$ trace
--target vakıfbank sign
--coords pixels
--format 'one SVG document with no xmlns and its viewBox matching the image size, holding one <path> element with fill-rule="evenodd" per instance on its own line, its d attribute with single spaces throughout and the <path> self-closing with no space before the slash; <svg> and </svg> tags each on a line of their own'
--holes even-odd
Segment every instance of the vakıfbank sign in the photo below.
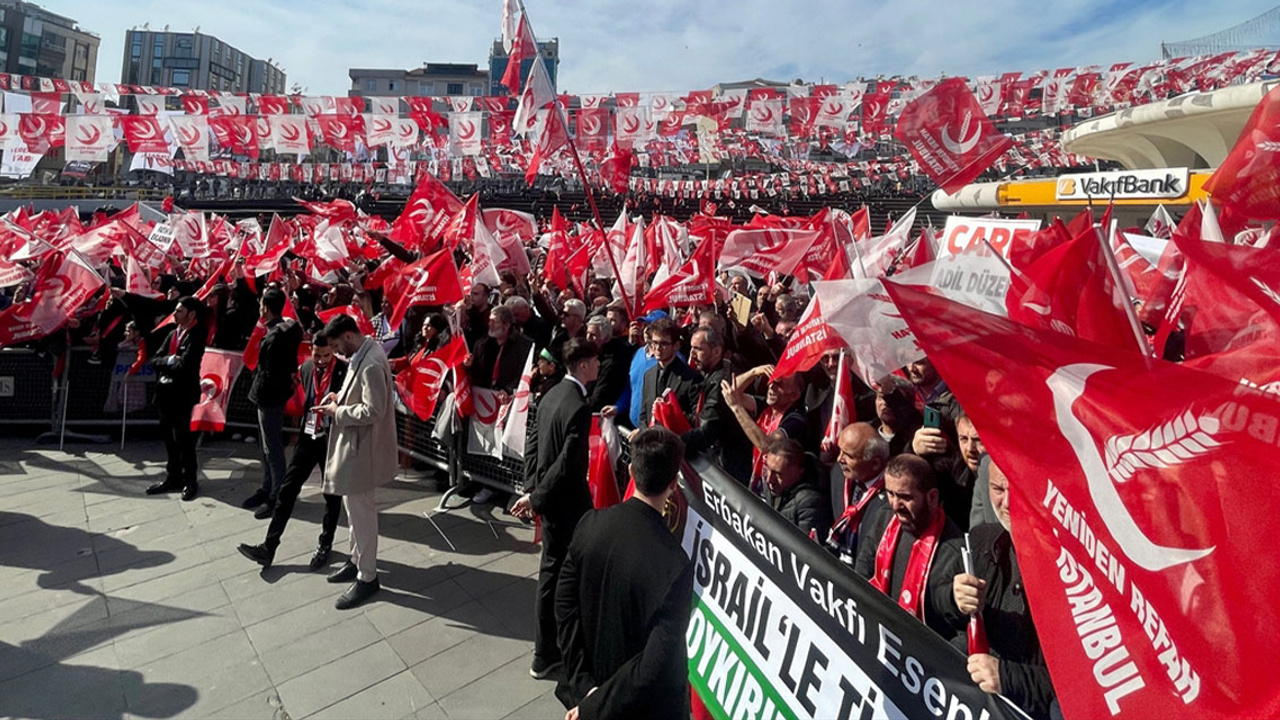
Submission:
<svg viewBox="0 0 1280 720">
<path fill-rule="evenodd" d="M 1112 199 L 1170 199 L 1183 197 L 1188 191 L 1189 171 L 1186 167 L 1146 170 L 1132 170 L 1066 175 L 1057 178 L 1055 191 L 1057 201 L 1076 200 L 1108 201 Z"/>
</svg>

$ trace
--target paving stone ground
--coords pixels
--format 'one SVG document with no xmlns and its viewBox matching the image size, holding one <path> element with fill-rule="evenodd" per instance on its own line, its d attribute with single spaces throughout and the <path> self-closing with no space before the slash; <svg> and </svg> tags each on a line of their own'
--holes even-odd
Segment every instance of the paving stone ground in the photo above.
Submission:
<svg viewBox="0 0 1280 720">
<path fill-rule="evenodd" d="M 64 451 L 23 438 L 3 437 L 0 441 L 0 717 L 157 718 L 562 718 L 565 711 L 553 695 L 553 684 L 530 679 L 537 552 L 532 531 L 491 506 L 472 506 L 433 515 L 440 495 L 433 477 L 408 470 L 379 494 L 381 594 L 356 610 L 338 611 L 332 605 L 344 587 L 327 583 L 323 574 L 306 571 L 323 507 L 316 479 L 305 488 L 272 568 L 264 571 L 235 552 L 238 542 L 261 543 L 267 524 L 238 505 L 261 481 L 256 446 L 223 441 L 200 448 L 201 497 L 185 504 L 176 495 L 147 497 L 143 490 L 164 472 L 161 443 L 131 439 L 125 450 L 99 445 L 67 445 Z M 331 568 L 346 560 L 346 517 L 342 517 Z"/>
</svg>

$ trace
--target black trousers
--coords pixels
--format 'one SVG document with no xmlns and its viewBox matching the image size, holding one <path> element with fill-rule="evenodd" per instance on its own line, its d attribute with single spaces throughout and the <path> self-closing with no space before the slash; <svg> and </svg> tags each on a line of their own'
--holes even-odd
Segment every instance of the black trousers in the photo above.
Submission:
<svg viewBox="0 0 1280 720">
<path fill-rule="evenodd" d="M 544 519 L 542 526 L 542 549 L 535 598 L 535 657 L 548 664 L 561 661 L 561 655 L 558 644 L 555 610 L 555 596 L 561 570 L 568 553 L 573 527 L 564 528 L 554 527 Z"/>
<path fill-rule="evenodd" d="M 197 484 L 197 465 L 195 445 L 195 435 L 191 430 L 191 418 L 194 405 L 180 402 L 167 402 L 159 404 L 160 416 L 160 428 L 167 455 L 166 482 L 173 485 L 192 486 Z"/>
<path fill-rule="evenodd" d="M 317 466 L 323 467 L 327 451 L 327 438 L 314 438 L 301 434 L 288 464 L 268 529 L 264 545 L 273 550 L 280 544 L 281 538 L 293 511 L 302 486 Z M 325 510 L 322 520 L 322 531 L 319 537 L 319 545 L 326 548 L 331 547 L 342 506 L 342 496 L 324 494 Z"/>
</svg>

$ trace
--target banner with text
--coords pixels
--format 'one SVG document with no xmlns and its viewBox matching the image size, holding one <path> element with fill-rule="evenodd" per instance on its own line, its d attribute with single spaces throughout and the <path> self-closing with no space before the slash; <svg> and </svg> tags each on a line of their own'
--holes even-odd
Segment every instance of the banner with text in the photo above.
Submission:
<svg viewBox="0 0 1280 720">
<path fill-rule="evenodd" d="M 1022 716 L 1001 698 L 984 693 L 971 682 L 963 656 L 919 622 L 838 562 L 719 469 L 699 461 L 697 476 L 680 485 L 687 505 L 682 544 L 695 562 L 695 600 L 686 638 L 691 684 L 715 718 L 902 718 L 941 717 L 966 720 Z"/>
<path fill-rule="evenodd" d="M 984 311 L 1007 317 L 1006 297 L 1011 281 L 1011 270 L 1008 260 L 1011 247 L 1040 230 L 1040 220 L 1016 220 L 949 216 L 939 242 L 937 258 L 934 264 L 930 284 L 946 297 Z"/>
</svg>

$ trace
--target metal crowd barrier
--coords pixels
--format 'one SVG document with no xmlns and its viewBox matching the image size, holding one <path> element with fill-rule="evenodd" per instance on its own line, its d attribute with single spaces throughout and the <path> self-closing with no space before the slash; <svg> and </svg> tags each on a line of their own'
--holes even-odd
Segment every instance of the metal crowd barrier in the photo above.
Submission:
<svg viewBox="0 0 1280 720">
<path fill-rule="evenodd" d="M 28 349 L 14 348 L 0 349 L 0 424 L 42 424 L 53 420 L 56 384 L 54 375 L 56 359 L 52 356 Z"/>
</svg>

